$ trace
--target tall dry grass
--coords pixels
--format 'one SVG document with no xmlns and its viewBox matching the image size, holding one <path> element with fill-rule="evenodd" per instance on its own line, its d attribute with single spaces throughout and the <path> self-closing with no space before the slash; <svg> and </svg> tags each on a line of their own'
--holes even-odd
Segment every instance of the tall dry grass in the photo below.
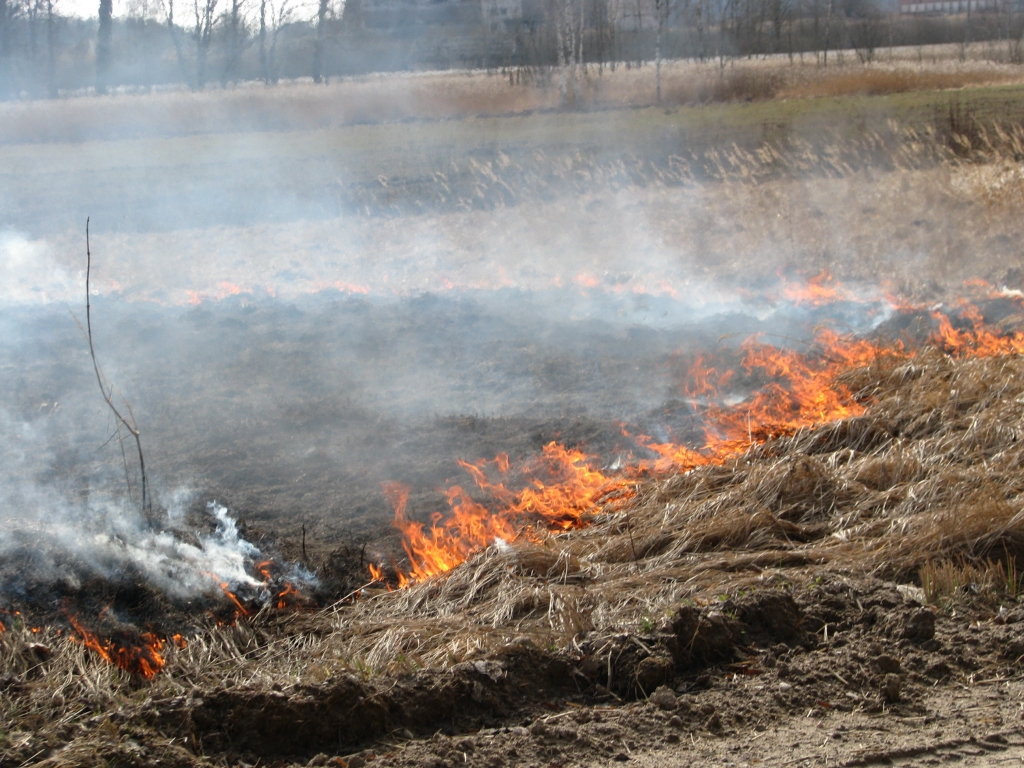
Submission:
<svg viewBox="0 0 1024 768">
<path fill-rule="evenodd" d="M 148 136 L 183 136 L 196 134 L 303 130 L 411 119 L 457 119 L 474 116 L 519 114 L 567 108 L 588 110 L 651 106 L 656 104 L 654 66 L 583 66 L 575 82 L 571 105 L 564 104 L 556 76 L 516 78 L 513 73 L 473 71 L 374 74 L 339 79 L 326 86 L 299 82 L 270 87 L 255 83 L 195 93 L 182 89 L 145 94 L 90 96 L 21 103 L 0 103 L 0 144 L 30 142 L 74 142 Z M 662 65 L 663 106 L 863 94 L 874 95 L 1024 82 L 1019 68 L 971 59 L 961 62 L 947 52 L 927 65 L 896 56 L 884 63 L 821 67 L 812 60 L 792 60 L 781 56 L 725 62 L 667 61 Z"/>
</svg>

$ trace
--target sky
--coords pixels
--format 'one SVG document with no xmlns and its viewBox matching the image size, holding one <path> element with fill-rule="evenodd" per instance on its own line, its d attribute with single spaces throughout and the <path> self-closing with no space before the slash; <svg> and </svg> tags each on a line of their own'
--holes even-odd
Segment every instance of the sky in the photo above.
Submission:
<svg viewBox="0 0 1024 768">
<path fill-rule="evenodd" d="M 68 16 L 87 17 L 96 16 L 98 12 L 99 0 L 58 0 L 56 6 L 62 14 Z M 125 2 L 114 2 L 114 15 L 123 15 L 125 8 Z"/>
</svg>

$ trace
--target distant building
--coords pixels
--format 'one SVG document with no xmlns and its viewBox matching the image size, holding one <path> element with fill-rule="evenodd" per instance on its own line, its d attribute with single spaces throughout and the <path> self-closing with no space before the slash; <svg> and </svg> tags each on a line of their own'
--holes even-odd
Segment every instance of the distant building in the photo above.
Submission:
<svg viewBox="0 0 1024 768">
<path fill-rule="evenodd" d="M 989 12 L 999 10 L 999 0 L 899 0 L 899 11 L 904 14 L 930 14 L 943 15 L 964 14 L 968 12 Z"/>
</svg>

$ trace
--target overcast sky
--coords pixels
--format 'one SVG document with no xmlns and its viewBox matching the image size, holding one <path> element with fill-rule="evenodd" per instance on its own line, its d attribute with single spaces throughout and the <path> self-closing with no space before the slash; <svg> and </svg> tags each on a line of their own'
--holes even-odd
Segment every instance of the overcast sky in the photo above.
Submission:
<svg viewBox="0 0 1024 768">
<path fill-rule="evenodd" d="M 98 15 L 98 8 L 99 4 L 97 0 L 57 0 L 55 7 L 59 10 L 62 15 L 69 16 L 89 17 Z M 114 2 L 114 15 L 121 15 L 124 11 L 124 2 Z"/>
</svg>

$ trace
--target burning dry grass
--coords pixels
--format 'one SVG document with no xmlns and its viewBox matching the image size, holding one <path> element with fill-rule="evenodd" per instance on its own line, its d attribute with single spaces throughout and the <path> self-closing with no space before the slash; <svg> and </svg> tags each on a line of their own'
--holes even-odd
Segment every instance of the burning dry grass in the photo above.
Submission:
<svg viewBox="0 0 1024 768">
<path fill-rule="evenodd" d="M 587 530 L 549 536 L 537 547 L 488 549 L 443 578 L 423 582 L 401 592 L 372 598 L 340 613 L 336 630 L 324 642 L 341 646 L 340 657 L 359 658 L 376 671 L 386 671 L 400 658 L 424 666 L 453 663 L 492 651 L 524 635 L 543 647 L 568 645 L 588 633 L 608 634 L 656 622 L 682 600 L 704 601 L 752 583 L 806 579 L 821 571 L 909 580 L 935 562 L 1017 558 L 1024 554 L 1024 520 L 1019 473 L 1024 405 L 1024 361 L 1019 356 L 955 360 L 935 351 L 908 361 L 882 360 L 845 377 L 860 401 L 874 403 L 867 414 L 759 446 L 725 464 L 641 484 L 629 509 L 600 515 Z M 404 623 L 408 616 L 417 616 L 414 627 Z"/>
<path fill-rule="evenodd" d="M 125 734 L 102 723 L 141 720 L 161 702 L 183 701 L 212 689 L 275 690 L 287 685 L 314 685 L 349 674 L 372 681 L 430 668 L 449 668 L 514 648 L 571 649 L 582 643 L 595 652 L 626 632 L 642 635 L 661 625 L 680 605 L 709 603 L 757 585 L 800 587 L 827 573 L 920 582 L 927 600 L 942 601 L 970 582 L 1000 596 L 1018 593 L 1015 565 L 1024 555 L 1024 438 L 1024 357 L 954 357 L 930 348 L 909 359 L 887 356 L 842 376 L 841 381 L 868 410 L 864 414 L 759 445 L 721 465 L 701 467 L 685 474 L 638 481 L 633 502 L 597 513 L 587 529 L 544 535 L 530 544 L 490 546 L 450 572 L 395 592 L 367 589 L 355 603 L 314 613 L 282 613 L 269 609 L 235 626 L 209 627 L 182 648 L 167 644 L 165 671 L 146 684 L 105 663 L 75 639 L 49 628 L 37 633 L 16 623 L 0 637 L 0 668 L 4 669 L 0 748 L 12 761 L 61 743 L 68 760 L 85 748 L 84 731 L 112 754 L 130 748 Z M 181 765 L 194 759 L 178 746 Z"/>
<path fill-rule="evenodd" d="M 705 602 L 754 584 L 801 583 L 825 572 L 909 580 L 943 562 L 983 563 L 1024 556 L 1024 515 L 1020 477 L 1024 412 L 1024 358 L 955 359 L 929 351 L 910 361 L 881 361 L 846 377 L 860 400 L 873 403 L 868 414 L 765 444 L 723 465 L 700 468 L 686 474 L 642 483 L 630 508 L 598 515 L 589 529 L 550 536 L 531 546 L 492 546 L 449 573 L 394 593 L 378 592 L 328 616 L 294 617 L 295 627 L 329 622 L 330 630 L 299 644 L 292 638 L 272 641 L 258 656 L 283 661 L 259 666 L 269 676 L 347 671 L 376 675 L 458 664 L 527 640 L 543 648 L 567 647 L 583 639 L 651 628 L 683 601 Z"/>
</svg>

